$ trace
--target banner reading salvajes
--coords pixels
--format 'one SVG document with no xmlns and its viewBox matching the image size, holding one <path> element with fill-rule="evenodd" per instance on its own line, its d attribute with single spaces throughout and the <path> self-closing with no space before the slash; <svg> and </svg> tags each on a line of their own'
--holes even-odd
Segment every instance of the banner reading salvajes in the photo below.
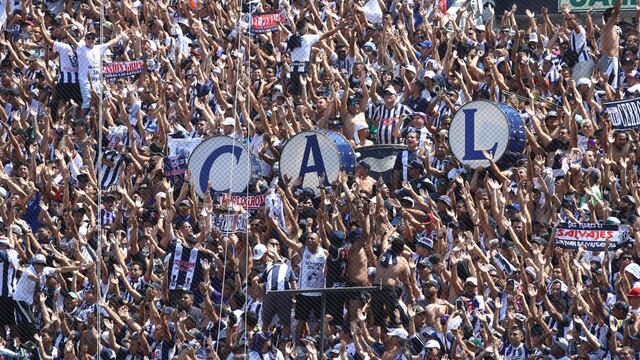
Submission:
<svg viewBox="0 0 640 360">
<path fill-rule="evenodd" d="M 135 61 L 119 62 L 107 64 L 103 64 L 103 75 L 105 79 L 109 79 L 130 76 L 141 74 L 144 68 L 145 64 L 144 60 L 137 60 Z"/>
<path fill-rule="evenodd" d="M 598 11 L 603 11 L 614 6 L 616 0 L 558 0 L 558 11 L 560 12 L 563 4 L 568 4 L 571 11 L 574 12 L 585 12 L 589 10 Z M 635 11 L 635 7 L 637 3 L 637 0 L 622 0 L 622 11 L 628 11 L 632 10 Z"/>
<path fill-rule="evenodd" d="M 259 13 L 251 15 L 251 22 L 250 29 L 251 33 L 255 34 L 259 34 L 264 33 L 277 28 L 280 23 L 286 21 L 286 19 L 284 16 L 283 11 L 270 11 L 272 12 Z"/>
<path fill-rule="evenodd" d="M 604 250 L 606 241 L 610 238 L 610 250 L 615 250 L 617 244 L 622 237 L 622 233 L 618 225 L 612 225 L 592 223 L 572 224 L 562 223 L 556 227 L 556 238 L 555 242 L 556 246 L 567 249 L 578 249 L 579 245 L 584 245 L 586 250 L 591 251 L 600 251 Z"/>
<path fill-rule="evenodd" d="M 265 204 L 265 199 L 267 194 L 253 194 L 249 195 L 241 194 L 216 193 L 216 196 L 219 204 L 226 208 L 229 203 L 235 204 L 240 206 L 246 210 L 255 210 L 261 207 Z"/>
<path fill-rule="evenodd" d="M 640 128 L 640 97 L 635 99 L 632 99 L 605 103 L 606 111 L 610 115 L 613 128 L 623 130 L 627 129 Z"/>
</svg>

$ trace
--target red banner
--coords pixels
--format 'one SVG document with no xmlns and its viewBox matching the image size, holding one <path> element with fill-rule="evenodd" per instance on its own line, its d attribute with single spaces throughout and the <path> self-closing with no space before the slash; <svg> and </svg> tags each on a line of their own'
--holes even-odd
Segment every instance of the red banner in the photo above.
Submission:
<svg viewBox="0 0 640 360">
<path fill-rule="evenodd" d="M 251 24 L 250 31 L 254 34 L 260 34 L 275 29 L 277 29 L 279 24 L 284 21 L 283 15 L 283 11 L 271 11 L 273 12 L 260 13 L 251 15 Z"/>
<path fill-rule="evenodd" d="M 103 64 L 103 75 L 105 79 L 109 79 L 121 77 L 131 76 L 141 74 L 144 68 L 145 64 L 144 60 L 135 60 L 137 61 L 120 62 L 108 64 Z"/>
</svg>

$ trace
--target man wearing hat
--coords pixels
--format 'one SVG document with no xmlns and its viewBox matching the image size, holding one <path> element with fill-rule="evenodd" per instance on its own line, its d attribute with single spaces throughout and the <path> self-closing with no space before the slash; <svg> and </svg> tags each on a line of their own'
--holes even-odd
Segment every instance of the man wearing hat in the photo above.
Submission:
<svg viewBox="0 0 640 360">
<path fill-rule="evenodd" d="M 36 326 L 36 322 L 32 308 L 34 295 L 37 286 L 38 288 L 45 277 L 52 274 L 73 272 L 80 270 L 84 270 L 92 266 L 92 264 L 85 264 L 78 266 L 73 265 L 56 268 L 46 266 L 47 260 L 45 256 L 41 254 L 35 254 L 31 261 L 31 266 L 27 267 L 21 275 L 15 288 L 15 291 L 12 297 L 15 303 L 15 313 L 18 330 L 17 335 L 25 342 L 33 339 L 33 335 L 37 332 Z"/>
<path fill-rule="evenodd" d="M 370 122 L 377 125 L 377 144 L 400 144 L 402 140 L 400 131 L 403 124 L 402 118 L 414 112 L 409 107 L 399 102 L 396 90 L 393 86 L 389 85 L 384 90 L 383 96 L 384 102 L 376 107 Z"/>
<path fill-rule="evenodd" d="M 241 125 L 239 121 L 239 117 L 234 118 L 230 117 L 226 117 L 221 123 L 223 135 L 232 137 L 234 139 L 242 141 L 244 138 Z"/>
<path fill-rule="evenodd" d="M 0 311 L 0 329 L 4 329 L 5 324 L 11 326 L 15 324 L 14 313 L 14 302 L 12 297 L 14 290 L 16 275 L 16 270 L 20 268 L 17 251 L 13 249 L 13 243 L 7 236 L 0 236 L 0 262 L 2 270 L 0 280 L 3 284 L 0 288 L 0 307 L 3 311 Z"/>
<path fill-rule="evenodd" d="M 91 99 L 91 86 L 97 88 L 98 95 L 102 92 L 99 89 L 100 83 L 98 77 L 100 66 L 100 59 L 108 49 L 116 45 L 121 41 L 126 41 L 130 38 L 123 33 L 104 44 L 96 44 L 96 40 L 97 36 L 95 30 L 90 30 L 85 35 L 84 42 L 81 42 L 77 49 L 78 79 L 79 77 L 80 88 L 83 101 L 81 107 L 82 111 L 81 116 L 85 116 L 90 107 Z"/>
</svg>

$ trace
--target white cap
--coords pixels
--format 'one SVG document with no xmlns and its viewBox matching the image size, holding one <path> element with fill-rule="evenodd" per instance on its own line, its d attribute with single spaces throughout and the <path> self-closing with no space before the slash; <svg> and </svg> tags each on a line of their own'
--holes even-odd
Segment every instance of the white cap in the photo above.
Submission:
<svg viewBox="0 0 640 360">
<path fill-rule="evenodd" d="M 405 67 L 406 72 L 407 71 L 409 71 L 415 74 L 416 74 L 417 70 L 416 69 L 413 65 L 410 64 Z"/>
<path fill-rule="evenodd" d="M 434 348 L 441 349 L 440 343 L 437 341 L 432 339 L 428 341 L 427 341 L 425 345 L 426 348 Z"/>
<path fill-rule="evenodd" d="M 426 72 L 425 70 L 424 77 L 426 78 L 433 79 L 436 75 L 436 73 L 435 72 L 431 70 L 427 70 Z"/>
<path fill-rule="evenodd" d="M 486 29 L 485 25 L 481 24 L 475 26 L 475 30 L 480 31 L 485 31 Z"/>
<path fill-rule="evenodd" d="M 470 276 L 472 277 L 468 277 L 465 281 L 465 285 L 466 283 L 470 283 L 474 285 L 474 286 L 478 286 L 478 282 L 476 277 Z"/>
<path fill-rule="evenodd" d="M 534 32 L 534 33 L 529 34 L 529 40 L 527 41 L 532 42 L 538 42 L 538 37 L 537 33 Z"/>
<path fill-rule="evenodd" d="M 387 335 L 391 336 L 395 336 L 405 340 L 408 339 L 409 335 L 407 331 L 403 328 L 388 328 L 387 331 L 388 329 Z"/>
<path fill-rule="evenodd" d="M 222 125 L 225 126 L 234 126 L 236 122 L 235 119 L 231 118 L 232 117 L 227 117 L 222 121 Z"/>
<path fill-rule="evenodd" d="M 32 258 L 31 263 L 35 265 L 36 264 L 40 264 L 45 265 L 46 263 L 46 257 L 42 254 L 37 254 Z"/>
<path fill-rule="evenodd" d="M 254 247 L 253 252 L 253 256 L 254 260 L 259 260 L 267 253 L 267 249 L 265 245 L 262 244 L 258 244 Z"/>
<path fill-rule="evenodd" d="M 390 85 L 391 86 L 387 86 L 384 90 L 384 92 L 387 92 L 391 94 L 397 94 L 397 93 L 394 87 Z"/>
<path fill-rule="evenodd" d="M 639 265 L 636 263 L 629 263 L 625 268 L 625 272 L 627 272 L 633 275 L 636 279 L 640 279 L 640 265 Z"/>
<path fill-rule="evenodd" d="M 585 77 L 581 78 L 580 78 L 577 83 L 577 86 L 584 85 L 591 86 L 592 81 L 588 78 L 583 78 Z"/>
</svg>

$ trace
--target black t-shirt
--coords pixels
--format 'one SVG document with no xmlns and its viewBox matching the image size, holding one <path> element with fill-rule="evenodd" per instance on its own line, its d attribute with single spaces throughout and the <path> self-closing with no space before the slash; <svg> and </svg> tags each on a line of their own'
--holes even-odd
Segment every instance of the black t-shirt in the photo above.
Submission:
<svg viewBox="0 0 640 360">
<path fill-rule="evenodd" d="M 327 278 L 326 276 L 327 287 L 333 287 L 334 285 L 344 283 L 346 279 L 346 269 L 347 263 L 349 246 L 343 246 L 339 248 L 334 246 L 335 245 L 330 245 L 329 250 L 329 256 L 327 259 Z"/>
</svg>

